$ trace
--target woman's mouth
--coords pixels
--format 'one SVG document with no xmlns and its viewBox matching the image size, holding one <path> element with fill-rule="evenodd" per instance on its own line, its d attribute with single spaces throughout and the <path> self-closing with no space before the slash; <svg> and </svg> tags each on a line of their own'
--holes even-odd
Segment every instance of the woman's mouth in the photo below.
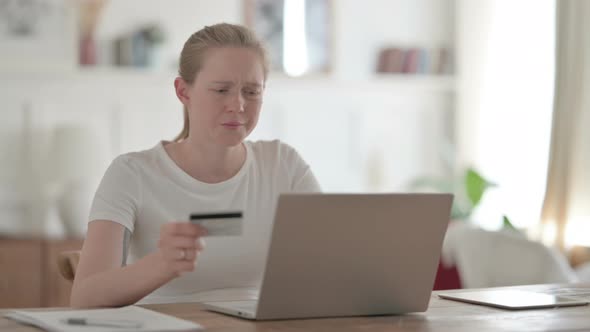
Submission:
<svg viewBox="0 0 590 332">
<path fill-rule="evenodd" d="M 230 129 L 237 128 L 243 126 L 243 123 L 241 123 L 237 121 L 232 121 L 228 122 L 222 123 L 222 127 L 223 126 Z"/>
</svg>

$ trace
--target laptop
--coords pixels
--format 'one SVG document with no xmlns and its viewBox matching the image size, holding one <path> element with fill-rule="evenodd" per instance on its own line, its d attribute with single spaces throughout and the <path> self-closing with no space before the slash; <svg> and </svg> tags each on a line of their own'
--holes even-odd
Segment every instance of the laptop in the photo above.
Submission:
<svg viewBox="0 0 590 332">
<path fill-rule="evenodd" d="M 253 320 L 263 320 L 400 314 L 412 312 L 421 312 L 427 309 L 437 269 L 444 237 L 450 217 L 453 195 L 432 193 L 342 194 L 283 194 L 278 199 L 268 256 L 258 299 L 251 301 L 223 301 L 202 303 L 205 309 Z"/>
</svg>

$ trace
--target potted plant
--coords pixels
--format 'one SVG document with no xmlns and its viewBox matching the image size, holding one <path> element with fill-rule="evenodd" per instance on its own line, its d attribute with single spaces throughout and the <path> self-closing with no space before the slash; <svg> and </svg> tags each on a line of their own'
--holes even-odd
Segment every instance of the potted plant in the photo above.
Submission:
<svg viewBox="0 0 590 332">
<path fill-rule="evenodd" d="M 484 177 L 473 168 L 467 168 L 457 176 L 448 178 L 440 177 L 431 177 L 427 176 L 418 178 L 412 181 L 409 186 L 411 190 L 434 190 L 440 192 L 448 192 L 454 194 L 454 198 L 451 213 L 451 220 L 470 220 L 472 214 L 475 209 L 480 203 L 483 196 L 488 189 L 497 185 Z M 503 227 L 512 230 L 517 230 L 507 216 L 503 215 Z"/>
</svg>

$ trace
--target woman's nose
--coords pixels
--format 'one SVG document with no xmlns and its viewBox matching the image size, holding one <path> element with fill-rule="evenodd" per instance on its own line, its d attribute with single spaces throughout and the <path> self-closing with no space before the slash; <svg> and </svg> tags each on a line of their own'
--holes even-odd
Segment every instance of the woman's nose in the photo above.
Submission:
<svg viewBox="0 0 590 332">
<path fill-rule="evenodd" d="M 230 103 L 230 109 L 228 110 L 235 112 L 244 112 L 245 104 L 245 100 L 241 93 L 237 93 L 230 99 L 232 99 Z"/>
</svg>

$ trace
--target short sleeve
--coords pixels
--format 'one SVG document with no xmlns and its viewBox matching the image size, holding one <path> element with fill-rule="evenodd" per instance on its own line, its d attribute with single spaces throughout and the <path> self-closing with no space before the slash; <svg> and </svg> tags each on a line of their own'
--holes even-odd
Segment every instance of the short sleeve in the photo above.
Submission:
<svg viewBox="0 0 590 332">
<path fill-rule="evenodd" d="M 285 158 L 283 160 L 286 164 L 286 166 L 290 171 L 292 181 L 291 182 L 291 191 L 294 192 L 304 193 L 309 192 L 321 192 L 321 188 L 317 180 L 310 167 L 295 149 L 287 144 L 283 144 L 284 154 Z"/>
<path fill-rule="evenodd" d="M 96 220 L 109 220 L 121 224 L 130 231 L 133 231 L 139 204 L 141 197 L 139 177 L 137 170 L 133 167 L 132 162 L 127 156 L 123 155 L 116 158 L 111 164 L 105 173 L 97 189 L 90 211 L 89 222 Z"/>
</svg>

